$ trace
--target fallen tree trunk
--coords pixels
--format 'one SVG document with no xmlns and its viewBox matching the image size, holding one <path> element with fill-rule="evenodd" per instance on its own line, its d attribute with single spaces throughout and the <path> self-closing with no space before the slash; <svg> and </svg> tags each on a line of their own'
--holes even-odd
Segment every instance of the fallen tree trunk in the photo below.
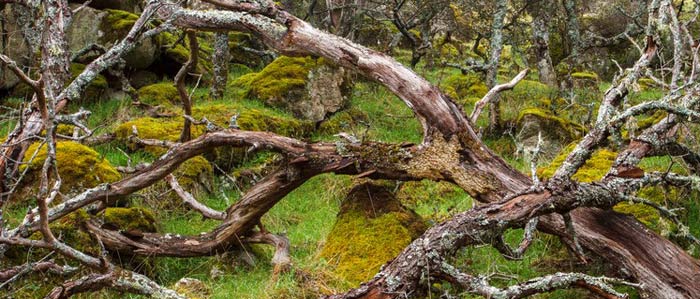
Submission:
<svg viewBox="0 0 700 299">
<path fill-rule="evenodd" d="M 434 86 L 388 56 L 318 30 L 305 22 L 273 6 L 255 6 L 247 8 L 227 1 L 206 1 L 235 11 L 213 13 L 189 11 L 180 9 L 159 11 L 163 17 L 175 17 L 174 22 L 179 26 L 200 29 L 243 29 L 258 35 L 277 50 L 286 55 L 314 55 L 324 57 L 335 63 L 358 72 L 382 84 L 397 95 L 413 109 L 425 132 L 422 151 L 435 151 L 432 161 L 424 161 L 427 169 L 413 169 L 414 173 L 438 171 L 439 175 L 433 175 L 456 183 L 477 200 L 487 202 L 499 201 L 509 194 L 513 194 L 529 188 L 531 183 L 528 177 L 509 166 L 482 143 L 461 110 Z M 636 220 L 613 212 L 590 209 L 576 210 L 572 215 L 582 246 L 605 258 L 619 267 L 628 270 L 631 277 L 645 285 L 645 294 L 655 298 L 700 298 L 700 289 L 697 284 L 700 265 L 682 249 L 656 234 L 640 229 L 640 225 Z M 540 224 L 547 232 L 565 235 L 563 222 L 546 217 Z M 636 256 L 643 252 L 647 256 Z M 617 225 L 607 225 L 612 221 Z"/>
</svg>

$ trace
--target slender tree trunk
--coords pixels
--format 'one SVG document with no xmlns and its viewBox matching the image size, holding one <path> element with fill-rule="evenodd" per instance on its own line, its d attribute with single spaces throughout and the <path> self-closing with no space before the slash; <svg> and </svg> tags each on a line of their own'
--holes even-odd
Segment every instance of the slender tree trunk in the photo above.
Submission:
<svg viewBox="0 0 700 299">
<path fill-rule="evenodd" d="M 229 70 L 228 66 L 230 59 L 229 44 L 229 39 L 228 32 L 216 32 L 214 38 L 214 51 L 212 59 L 214 76 L 212 85 L 210 91 L 210 97 L 213 99 L 222 99 L 228 80 L 228 74 Z"/>
<path fill-rule="evenodd" d="M 557 80 L 549 50 L 549 28 L 551 15 L 549 12 L 551 3 L 543 0 L 535 0 L 530 5 L 530 13 L 533 18 L 531 27 L 533 35 L 533 48 L 539 75 L 539 81 L 552 87 L 557 87 Z"/>
<path fill-rule="evenodd" d="M 497 78 L 500 59 L 503 48 L 503 30 L 505 17 L 508 9 L 508 0 L 496 0 L 496 10 L 493 18 L 490 41 L 490 52 L 486 75 L 486 84 L 490 90 L 492 88 L 497 84 Z M 493 132 L 498 129 L 501 120 L 500 117 L 500 106 L 498 96 L 491 103 L 489 107 L 490 116 L 489 117 L 489 130 Z"/>
<path fill-rule="evenodd" d="M 579 61 L 579 57 L 581 48 L 581 39 L 580 28 L 578 18 L 577 5 L 576 0 L 564 0 L 564 7 L 566 12 L 567 22 L 566 20 L 567 33 L 569 41 L 570 47 L 570 56 L 573 60 L 575 62 Z"/>
</svg>

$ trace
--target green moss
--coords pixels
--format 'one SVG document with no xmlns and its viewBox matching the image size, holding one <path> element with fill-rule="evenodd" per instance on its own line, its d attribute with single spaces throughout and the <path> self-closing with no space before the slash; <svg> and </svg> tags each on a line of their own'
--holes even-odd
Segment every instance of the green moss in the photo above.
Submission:
<svg viewBox="0 0 700 299">
<path fill-rule="evenodd" d="M 105 90 L 109 87 L 106 77 L 100 74 L 98 74 L 93 81 L 89 84 L 84 93 L 83 98 L 85 99 L 92 100 L 100 97 Z M 77 63 L 73 63 L 70 65 L 71 79 L 74 79 L 83 72 L 87 65 Z"/>
<path fill-rule="evenodd" d="M 326 135 L 332 135 L 338 133 L 342 131 L 348 132 L 348 131 L 352 132 L 352 128 L 356 126 L 361 122 L 367 123 L 369 120 L 369 116 L 363 111 L 353 107 L 333 115 L 329 118 L 321 123 L 317 131 L 318 133 Z"/>
<path fill-rule="evenodd" d="M 343 205 L 332 230 L 320 255 L 334 265 L 336 273 L 348 281 L 356 284 L 367 280 L 377 273 L 380 267 L 399 253 L 415 238 L 425 230 L 425 225 L 418 215 L 403 207 L 385 187 L 368 184 L 363 184 L 353 188 Z"/>
<path fill-rule="evenodd" d="M 121 230 L 139 230 L 143 232 L 156 232 L 156 219 L 154 213 L 150 210 L 146 208 L 140 207 L 123 208 L 121 207 L 106 208 L 102 215 L 104 223 L 115 226 Z"/>
<path fill-rule="evenodd" d="M 653 80 L 649 78 L 640 78 L 637 82 L 641 90 L 643 91 L 655 88 L 657 87 L 657 83 Z"/>
<path fill-rule="evenodd" d="M 585 131 L 585 127 L 579 124 L 575 123 L 554 115 L 547 110 L 542 109 L 538 108 L 528 108 L 521 111 L 519 115 L 516 122 L 520 125 L 525 117 L 530 116 L 534 116 L 543 120 L 549 121 L 549 127 L 557 129 L 563 129 L 567 131 L 569 136 L 574 137 L 578 136 Z"/>
<path fill-rule="evenodd" d="M 639 130 L 643 130 L 650 127 L 664 119 L 668 114 L 667 112 L 659 110 L 650 115 L 640 116 L 637 121 L 637 126 Z"/>
<path fill-rule="evenodd" d="M 213 168 L 209 161 L 202 156 L 196 156 L 182 163 L 174 173 L 175 176 L 180 184 L 187 190 L 195 195 L 195 196 L 212 191 L 213 179 Z"/>
<path fill-rule="evenodd" d="M 108 84 L 106 78 L 102 75 L 97 75 L 94 80 L 90 83 L 89 87 L 104 89 L 108 88 Z M 77 63 L 72 63 L 70 67 L 71 75 L 72 75 L 72 79 L 74 79 L 83 72 L 86 67 L 86 65 Z"/>
<path fill-rule="evenodd" d="M 173 104 L 176 105 L 180 103 L 179 96 L 177 89 L 172 82 L 163 82 L 142 87 L 138 91 L 139 98 L 142 102 L 153 105 Z"/>
<path fill-rule="evenodd" d="M 77 190 L 94 187 L 100 184 L 114 182 L 120 179 L 120 174 L 113 168 L 109 162 L 102 157 L 94 150 L 84 145 L 75 142 L 67 141 L 59 141 L 57 145 L 56 161 L 59 173 L 63 182 L 60 190 L 65 193 Z M 43 145 L 39 149 L 40 143 L 34 143 L 26 151 L 23 161 L 25 164 L 20 167 L 21 170 L 29 168 L 28 174 L 30 179 L 25 179 L 25 182 L 35 184 L 39 182 L 38 178 L 45 159 L 47 156 L 47 146 Z M 38 150 L 36 157 L 30 161 L 31 157 Z"/>
<path fill-rule="evenodd" d="M 298 97 L 298 93 L 304 89 L 310 70 L 318 65 L 318 63 L 323 63 L 321 59 L 317 60 L 309 57 L 291 57 L 281 56 L 267 66 L 260 72 L 243 75 L 232 82 L 233 86 L 243 90 L 242 96 L 257 98 L 264 100 L 291 97 Z"/>
<path fill-rule="evenodd" d="M 115 133 L 118 140 L 127 144 L 131 150 L 136 150 L 140 146 L 128 141 L 132 133 L 132 126 L 137 128 L 139 138 L 144 139 L 154 139 L 172 141 L 178 141 L 185 121 L 174 118 L 154 118 L 146 117 L 140 118 L 123 123 L 115 129 Z M 145 151 L 155 155 L 163 154 L 167 151 L 165 148 L 156 146 L 145 146 Z M 200 126 L 192 126 L 192 136 L 200 136 L 205 130 Z"/>
<path fill-rule="evenodd" d="M 130 30 L 138 19 L 138 15 L 132 13 L 127 11 L 112 9 L 106 9 L 105 11 L 107 12 L 106 21 L 111 29 L 120 31 L 125 30 Z"/>
<path fill-rule="evenodd" d="M 455 74 L 448 77 L 440 84 L 440 88 L 449 96 L 456 100 L 460 100 L 473 97 L 480 98 L 484 96 L 488 92 L 488 88 L 477 74 Z"/>
<path fill-rule="evenodd" d="M 572 79 L 587 80 L 598 81 L 599 79 L 598 75 L 596 73 L 590 72 L 575 72 L 571 74 Z"/>
</svg>

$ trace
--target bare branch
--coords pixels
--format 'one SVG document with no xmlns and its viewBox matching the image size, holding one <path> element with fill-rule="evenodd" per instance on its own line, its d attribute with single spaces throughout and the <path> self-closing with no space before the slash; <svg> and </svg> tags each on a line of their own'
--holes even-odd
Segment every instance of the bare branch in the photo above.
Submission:
<svg viewBox="0 0 700 299">
<path fill-rule="evenodd" d="M 529 69 L 525 69 L 513 78 L 510 82 L 494 86 L 494 87 L 489 90 L 485 96 L 476 103 L 470 118 L 472 124 L 475 124 L 484 107 L 488 104 L 492 102 L 496 98 L 498 94 L 504 91 L 512 89 L 529 73 Z"/>
<path fill-rule="evenodd" d="M 201 203 L 194 198 L 191 194 L 183 189 L 178 182 L 174 175 L 171 174 L 167 176 L 166 175 L 165 179 L 171 187 L 186 204 L 196 211 L 202 214 L 204 217 L 217 220 L 222 220 L 226 219 L 226 213 L 214 210 Z"/>
</svg>

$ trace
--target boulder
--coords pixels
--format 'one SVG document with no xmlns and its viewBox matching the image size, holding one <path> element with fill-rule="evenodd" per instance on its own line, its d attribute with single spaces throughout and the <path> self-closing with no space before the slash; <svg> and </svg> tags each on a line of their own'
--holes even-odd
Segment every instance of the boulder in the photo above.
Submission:
<svg viewBox="0 0 700 299">
<path fill-rule="evenodd" d="M 138 18 L 139 16 L 128 11 L 112 9 L 100 10 L 90 7 L 85 7 L 73 16 L 73 22 L 66 33 L 70 48 L 72 52 L 76 52 L 92 44 L 98 44 L 106 47 L 110 47 L 121 38 L 125 36 Z M 128 66 L 135 69 L 144 69 L 150 66 L 155 60 L 157 56 L 157 45 L 153 39 L 145 39 L 133 50 L 125 55 L 124 58 Z"/>
<path fill-rule="evenodd" d="M 542 143 L 540 147 L 540 153 L 543 157 L 550 158 L 554 156 L 561 150 L 563 146 L 576 139 L 582 136 L 585 129 L 580 125 L 559 117 L 544 109 L 534 108 L 523 109 L 518 117 L 517 122 L 518 133 L 516 137 L 516 141 L 518 145 L 518 152 L 525 155 L 528 160 L 534 151 L 538 144 L 540 133 L 542 138 Z"/>
<path fill-rule="evenodd" d="M 97 9 L 115 9 L 127 11 L 135 13 L 139 13 L 142 9 L 140 5 L 142 1 L 138 0 L 92 0 L 89 4 L 90 7 Z M 68 2 L 74 3 L 81 4 L 85 2 L 84 0 L 72 0 Z"/>
<path fill-rule="evenodd" d="M 18 26 L 16 16 L 12 9 L 14 5 L 10 4 L 4 6 L 0 13 L 0 19 L 4 20 L 0 24 L 0 30 L 9 34 L 3 36 L 1 53 L 6 55 L 15 61 L 21 67 L 30 65 L 30 57 L 26 54 L 31 53 L 23 37 L 20 33 L 23 30 Z M 11 88 L 19 83 L 19 78 L 12 72 L 3 66 L 0 66 L 0 90 L 6 90 Z"/>
<path fill-rule="evenodd" d="M 328 236 L 320 255 L 330 264 L 335 266 L 334 273 L 351 283 L 358 283 L 366 281 L 376 274 L 381 266 L 396 256 L 411 242 L 425 231 L 426 225 L 422 218 L 414 212 L 403 206 L 391 191 L 392 186 L 369 183 L 364 183 L 356 186 L 352 189 L 342 203 L 336 222 Z"/>
<path fill-rule="evenodd" d="M 104 183 L 110 183 L 119 180 L 121 176 L 112 165 L 94 150 L 82 144 L 70 141 L 59 141 L 56 145 L 56 162 L 59 174 L 62 180 L 62 184 L 60 190 L 62 194 L 70 194 L 83 191 L 86 188 L 91 188 Z M 22 182 L 22 188 L 20 194 L 25 194 L 32 195 L 37 193 L 41 169 L 47 156 L 47 145 L 39 143 L 34 143 L 27 150 L 23 159 L 24 164 L 19 167 L 21 171 L 27 170 L 27 174 Z"/>
<path fill-rule="evenodd" d="M 321 59 L 315 59 L 308 57 L 288 57 L 282 56 L 271 63 L 258 73 L 250 73 L 242 76 L 234 81 L 233 85 L 239 89 L 242 97 L 259 98 L 269 105 L 291 111 L 296 117 L 315 122 L 322 121 L 327 116 L 338 111 L 347 105 L 351 88 L 351 81 L 348 70 L 332 65 Z"/>
</svg>

